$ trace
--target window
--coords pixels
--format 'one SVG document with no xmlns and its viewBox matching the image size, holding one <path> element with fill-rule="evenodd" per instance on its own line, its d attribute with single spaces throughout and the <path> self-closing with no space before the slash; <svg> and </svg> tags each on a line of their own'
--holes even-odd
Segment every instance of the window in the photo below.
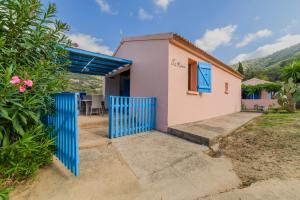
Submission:
<svg viewBox="0 0 300 200">
<path fill-rule="evenodd" d="M 228 82 L 225 82 L 225 94 L 229 94 L 229 86 Z"/>
<path fill-rule="evenodd" d="M 246 91 L 242 91 L 242 99 L 261 99 L 261 93 L 260 92 L 256 92 L 252 94 L 248 94 Z"/>
<path fill-rule="evenodd" d="M 191 91 L 197 92 L 197 62 L 191 59 L 189 59 L 188 62 L 188 90 Z"/>
<path fill-rule="evenodd" d="M 197 86 L 198 92 L 205 93 L 211 93 L 212 89 L 211 83 L 212 79 L 211 71 L 212 69 L 212 65 L 209 63 L 201 61 L 201 62 L 198 63 L 198 82 Z"/>
</svg>

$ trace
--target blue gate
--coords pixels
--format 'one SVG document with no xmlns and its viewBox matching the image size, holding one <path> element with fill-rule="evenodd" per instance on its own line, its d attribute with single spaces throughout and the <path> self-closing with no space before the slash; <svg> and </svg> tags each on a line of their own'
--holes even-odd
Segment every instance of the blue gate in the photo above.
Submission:
<svg viewBox="0 0 300 200">
<path fill-rule="evenodd" d="M 48 125 L 53 128 L 53 132 L 51 136 L 55 141 L 56 150 L 55 153 L 56 157 L 76 176 L 80 175 L 79 174 L 79 162 L 78 129 L 78 125 L 77 118 L 78 114 L 77 105 L 77 99 L 78 93 L 61 93 L 55 95 L 55 114 L 48 117 Z"/>
<path fill-rule="evenodd" d="M 113 96 L 109 96 L 109 138 L 114 138 L 134 134 L 151 130 L 156 127 L 156 97 L 131 97 Z"/>
</svg>

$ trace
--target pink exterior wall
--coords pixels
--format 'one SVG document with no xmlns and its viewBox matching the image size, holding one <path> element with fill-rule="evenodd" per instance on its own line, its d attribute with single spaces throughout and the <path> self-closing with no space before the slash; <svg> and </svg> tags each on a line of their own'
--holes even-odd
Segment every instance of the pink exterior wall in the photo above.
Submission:
<svg viewBox="0 0 300 200">
<path fill-rule="evenodd" d="M 242 101 L 243 107 L 244 105 L 246 109 L 254 109 L 255 105 L 264 106 L 262 107 L 268 108 L 270 106 L 275 107 L 279 107 L 279 105 L 276 99 L 242 99 Z"/>
<path fill-rule="evenodd" d="M 269 93 L 265 90 L 262 90 L 261 93 L 260 97 L 261 96 L 260 98 L 263 99 L 270 99 Z"/>
<path fill-rule="evenodd" d="M 208 94 L 204 93 L 200 95 L 191 95 L 187 94 L 188 88 L 188 59 L 190 58 L 200 62 L 201 59 L 188 52 L 169 43 L 169 40 L 165 39 L 137 40 L 123 42 L 116 51 L 115 56 L 132 60 L 133 64 L 130 70 L 130 96 L 153 96 L 157 97 L 157 112 L 156 121 L 157 129 L 161 131 L 167 131 L 168 126 L 196 121 L 240 111 L 241 107 L 241 80 L 227 72 L 214 66 L 212 68 L 212 93 Z M 225 82 L 229 82 L 229 94 L 225 94 Z M 172 65 L 172 58 L 180 65 L 176 67 Z"/>
<path fill-rule="evenodd" d="M 242 99 L 242 103 L 244 107 L 245 106 L 246 109 L 254 109 L 255 105 L 262 106 L 266 108 L 268 108 L 270 106 L 275 107 L 279 107 L 279 105 L 276 99 L 270 99 L 270 97 L 268 92 L 262 89 L 260 97 L 262 99 Z"/>
<path fill-rule="evenodd" d="M 130 96 L 155 96 L 157 99 L 157 120 L 156 124 L 158 130 L 165 131 L 167 130 L 168 96 L 168 40 L 150 40 L 146 41 L 140 41 L 126 42 L 122 44 L 116 52 L 115 56 L 131 60 L 134 62 L 130 70 Z"/>
<path fill-rule="evenodd" d="M 187 94 L 188 88 L 188 58 L 198 61 L 197 62 L 202 60 L 200 58 L 172 44 L 169 44 L 168 87 L 168 126 L 190 122 L 197 121 L 231 113 L 238 112 L 241 110 L 241 80 L 238 78 L 213 65 L 212 68 L 212 93 L 204 93 L 196 95 Z M 225 82 L 229 82 L 229 94 L 225 94 Z M 172 64 L 172 60 L 179 65 L 174 67 Z"/>
</svg>

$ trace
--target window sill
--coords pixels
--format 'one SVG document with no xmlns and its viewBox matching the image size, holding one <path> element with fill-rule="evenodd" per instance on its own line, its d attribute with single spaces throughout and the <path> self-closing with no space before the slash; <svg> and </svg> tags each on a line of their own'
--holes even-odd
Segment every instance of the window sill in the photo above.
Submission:
<svg viewBox="0 0 300 200">
<path fill-rule="evenodd" d="M 190 95 L 198 95 L 200 93 L 196 91 L 187 91 L 187 94 Z"/>
</svg>

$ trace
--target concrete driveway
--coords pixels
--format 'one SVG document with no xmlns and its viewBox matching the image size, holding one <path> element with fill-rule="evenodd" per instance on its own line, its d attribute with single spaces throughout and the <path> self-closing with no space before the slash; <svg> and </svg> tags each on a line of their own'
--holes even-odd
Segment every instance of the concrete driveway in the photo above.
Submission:
<svg viewBox="0 0 300 200">
<path fill-rule="evenodd" d="M 211 158 L 204 153 L 206 147 L 199 145 L 168 135 L 154 131 L 138 135 L 120 138 L 115 140 L 110 144 L 80 150 L 80 156 L 81 160 L 79 177 L 75 177 L 68 173 L 57 161 L 52 165 L 41 170 L 34 181 L 18 187 L 11 195 L 12 200 L 76 200 L 99 200 L 103 199 L 108 200 L 122 199 L 126 200 L 139 199 L 154 199 L 161 200 L 192 199 L 229 190 L 238 186 L 240 182 L 237 176 L 232 170 L 231 162 L 225 158 Z"/>
</svg>

